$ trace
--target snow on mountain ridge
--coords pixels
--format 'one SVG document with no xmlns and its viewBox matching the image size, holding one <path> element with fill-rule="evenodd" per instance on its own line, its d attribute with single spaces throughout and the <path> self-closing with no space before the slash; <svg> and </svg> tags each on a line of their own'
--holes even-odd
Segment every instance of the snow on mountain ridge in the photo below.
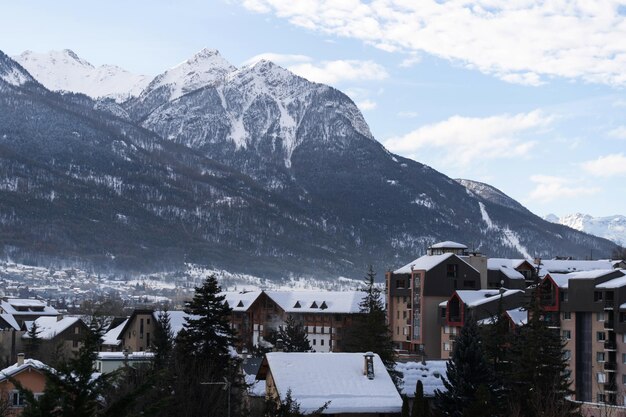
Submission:
<svg viewBox="0 0 626 417">
<path fill-rule="evenodd" d="M 35 81 L 29 73 L 22 67 L 6 55 L 0 50 L 0 79 L 11 85 L 15 86 L 19 86 L 24 84 L 29 81 L 33 82 Z"/>
<path fill-rule="evenodd" d="M 601 217 L 594 217 L 587 214 L 579 213 L 575 213 L 564 216 L 558 217 L 551 215 L 544 216 L 546 220 L 567 226 L 576 230 L 582 231 L 590 234 L 608 239 L 622 246 L 626 246 L 626 216 L 620 215 Z"/>
<path fill-rule="evenodd" d="M 21 65 L 36 79 L 47 88 L 54 91 L 67 91 L 85 94 L 94 98 L 113 98 L 120 103 L 132 96 L 138 95 L 148 83 L 149 77 L 132 73 L 114 65 L 104 65 L 96 67 L 87 61 L 81 58 L 71 50 L 65 49 L 61 51 L 50 51 L 46 53 L 38 53 L 28 50 L 12 58 Z"/>
</svg>

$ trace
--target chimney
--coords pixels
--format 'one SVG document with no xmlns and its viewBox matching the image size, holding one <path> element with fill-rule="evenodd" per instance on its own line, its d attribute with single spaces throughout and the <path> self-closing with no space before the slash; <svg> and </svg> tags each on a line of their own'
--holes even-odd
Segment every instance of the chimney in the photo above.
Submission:
<svg viewBox="0 0 626 417">
<path fill-rule="evenodd" d="M 24 364 L 25 356 L 25 354 L 23 353 L 18 353 L 17 356 L 17 365 L 20 366 Z"/>
<path fill-rule="evenodd" d="M 276 341 L 274 348 L 274 352 L 283 352 L 284 350 L 284 344 L 282 338 L 278 338 Z"/>
<path fill-rule="evenodd" d="M 366 375 L 369 380 L 373 380 L 374 378 L 374 366 L 373 362 L 374 354 L 371 352 L 366 352 L 364 356 L 364 375 Z"/>
</svg>

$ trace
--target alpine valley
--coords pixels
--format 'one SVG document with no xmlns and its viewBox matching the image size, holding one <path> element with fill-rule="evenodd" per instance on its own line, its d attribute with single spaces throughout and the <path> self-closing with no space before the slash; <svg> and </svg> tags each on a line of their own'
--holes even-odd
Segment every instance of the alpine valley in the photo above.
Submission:
<svg viewBox="0 0 626 417">
<path fill-rule="evenodd" d="M 360 111 L 348 96 L 329 86 L 310 82 L 266 60 L 236 69 L 214 50 L 203 50 L 185 62 L 151 79 L 110 66 L 96 68 L 68 50 L 46 54 L 25 53 L 13 59 L 0 52 L 0 253 L 3 258 L 32 265 L 74 265 L 102 271 L 174 271 L 187 262 L 270 278 L 291 276 L 360 277 L 370 262 L 380 273 L 417 257 L 432 243 L 443 240 L 459 241 L 490 256 L 519 257 L 588 256 L 591 250 L 599 257 L 609 257 L 616 244 L 542 219 L 494 187 L 468 180 L 453 180 L 421 163 L 389 153 L 372 135 Z"/>
</svg>

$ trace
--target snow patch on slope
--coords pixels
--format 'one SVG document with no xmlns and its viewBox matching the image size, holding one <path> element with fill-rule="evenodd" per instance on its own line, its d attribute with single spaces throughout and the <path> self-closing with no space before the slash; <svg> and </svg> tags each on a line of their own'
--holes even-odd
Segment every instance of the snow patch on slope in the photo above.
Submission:
<svg viewBox="0 0 626 417">
<path fill-rule="evenodd" d="M 21 65 L 36 79 L 49 90 L 56 91 L 67 91 L 85 94 L 93 98 L 113 98 L 117 101 L 121 102 L 132 96 L 138 95 L 149 82 L 149 77 L 131 73 L 117 66 L 111 65 L 104 65 L 97 67 L 76 55 L 73 51 L 67 49 L 60 51 L 52 51 L 45 53 L 37 53 L 30 51 L 26 51 L 12 58 Z"/>
<path fill-rule="evenodd" d="M 481 202 L 479 202 L 479 206 L 481 214 L 483 220 L 487 226 L 487 230 L 491 230 L 500 231 L 502 234 L 501 239 L 504 244 L 515 249 L 521 253 L 526 259 L 532 258 L 529 253 L 526 247 L 521 244 L 519 237 L 515 232 L 506 227 L 503 228 L 495 224 L 490 217 L 486 209 L 485 205 Z"/>
</svg>

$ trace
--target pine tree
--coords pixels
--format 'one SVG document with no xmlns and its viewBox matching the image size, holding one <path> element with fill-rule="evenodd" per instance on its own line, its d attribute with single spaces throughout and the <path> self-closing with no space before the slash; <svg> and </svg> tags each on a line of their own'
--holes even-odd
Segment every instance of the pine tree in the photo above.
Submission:
<svg viewBox="0 0 626 417">
<path fill-rule="evenodd" d="M 409 405 L 409 401 L 407 396 L 403 395 L 402 398 L 402 404 L 401 413 L 401 417 L 411 417 Z"/>
<path fill-rule="evenodd" d="M 495 376 L 501 383 L 505 382 L 508 372 L 508 351 L 511 341 L 511 332 L 508 318 L 503 306 L 503 293 L 501 292 L 499 299 L 497 312 L 492 318 L 491 323 L 481 326 L 480 331 L 483 342 L 483 346 L 486 357 L 491 362 Z"/>
<path fill-rule="evenodd" d="M 502 399 L 497 397 L 501 390 L 496 380 L 491 367 L 484 354 L 477 325 L 471 318 L 463 327 L 456 342 L 452 356 L 446 365 L 447 371 L 447 377 L 442 379 L 446 389 L 445 393 L 439 390 L 435 391 L 435 399 L 436 407 L 443 416 L 464 417 L 471 416 L 476 404 L 485 400 L 478 395 L 486 391 L 491 393 L 489 400 L 494 402 L 499 410 Z M 484 410 L 483 417 L 503 415 L 494 410 Z"/>
<path fill-rule="evenodd" d="M 322 415 L 323 411 L 327 409 L 331 401 L 329 401 L 322 405 L 316 410 L 311 413 L 304 414 L 300 408 L 300 404 L 293 398 L 291 389 L 289 389 L 285 395 L 285 399 L 281 401 L 277 401 L 273 399 L 268 399 L 266 402 L 266 408 L 264 417 L 302 417 L 306 416 L 313 417 Z"/>
<path fill-rule="evenodd" d="M 558 409 L 561 415 L 571 415 L 577 410 L 574 405 L 565 398 L 572 394 L 567 376 L 567 362 L 563 353 L 564 343 L 557 329 L 549 328 L 546 319 L 546 315 L 542 312 L 539 304 L 538 293 L 532 295 L 528 309 L 529 317 L 528 324 L 521 328 L 519 332 L 513 340 L 511 347 L 511 364 L 508 380 L 513 389 L 512 404 L 521 410 L 523 415 L 529 417 L 536 417 L 546 415 L 547 410 L 553 411 Z"/>
<path fill-rule="evenodd" d="M 42 341 L 40 337 L 40 333 L 41 331 L 35 319 L 32 324 L 28 330 L 27 334 L 28 338 L 26 339 L 25 346 L 25 354 L 27 358 L 39 358 L 39 352 L 41 345 Z"/>
<path fill-rule="evenodd" d="M 174 352 L 172 390 L 174 394 L 169 408 L 164 408 L 162 415 L 192 416 L 201 415 L 228 415 L 228 406 L 235 408 L 243 403 L 239 397 L 243 388 L 238 371 L 238 357 L 232 353 L 236 342 L 235 335 L 230 326 L 229 316 L 232 310 L 228 305 L 215 277 L 209 276 L 201 286 L 196 288 L 192 301 L 188 303 L 184 311 L 187 315 L 183 328 L 177 337 Z M 230 415 L 236 415 L 234 410 Z M 195 401 L 188 401 L 191 397 Z"/>
<path fill-rule="evenodd" d="M 286 352 L 307 352 L 311 350 L 311 346 L 305 329 L 301 322 L 299 322 L 290 314 L 285 322 L 285 326 L 278 332 L 278 338 L 282 339 L 283 345 L 283 350 Z"/>
<path fill-rule="evenodd" d="M 370 351 L 379 355 L 395 382 L 398 382 L 398 375 L 395 369 L 395 355 L 393 347 L 393 343 L 390 330 L 386 322 L 386 312 L 380 289 L 375 284 L 375 278 L 376 274 L 370 264 L 364 280 L 364 286 L 361 290 L 365 293 L 360 305 L 360 315 L 354 318 L 354 322 L 346 333 L 343 346 L 343 350 L 347 352 L 366 352 Z"/>
<path fill-rule="evenodd" d="M 429 411 L 429 407 L 426 400 L 424 394 L 422 381 L 418 379 L 416 385 L 413 406 L 411 410 L 411 417 L 427 417 L 430 415 Z"/>
<path fill-rule="evenodd" d="M 170 316 L 168 311 L 165 309 L 158 313 L 156 326 L 154 334 L 153 344 L 154 358 L 154 368 L 157 370 L 163 369 L 170 361 L 173 348 L 173 344 L 174 338 L 170 320 Z"/>
</svg>

